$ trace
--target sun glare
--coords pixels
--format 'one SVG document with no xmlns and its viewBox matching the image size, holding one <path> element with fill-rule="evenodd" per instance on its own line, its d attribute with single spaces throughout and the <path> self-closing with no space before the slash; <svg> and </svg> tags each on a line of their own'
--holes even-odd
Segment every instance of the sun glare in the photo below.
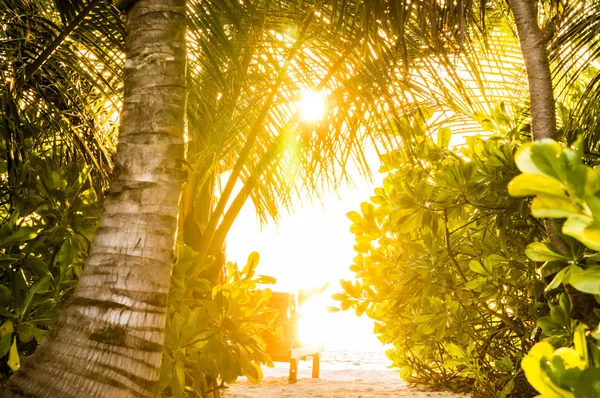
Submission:
<svg viewBox="0 0 600 398">
<path fill-rule="evenodd" d="M 328 313 L 325 311 L 328 304 L 326 296 L 320 295 L 311 298 L 299 308 L 300 316 L 298 327 L 299 336 L 302 343 L 308 345 L 321 343 L 325 340 L 324 332 L 327 328 L 328 322 Z"/>
<path fill-rule="evenodd" d="M 353 279 L 354 273 L 348 269 L 356 254 L 353 248 L 355 236 L 349 232 L 349 223 L 346 213 L 350 210 L 360 208 L 360 204 L 372 194 L 374 187 L 383 185 L 383 175 L 374 172 L 374 182 L 361 181 L 357 170 L 351 165 L 348 172 L 357 183 L 355 186 L 343 185 L 338 192 L 325 191 L 322 202 L 312 204 L 308 199 L 305 203 L 294 202 L 289 213 L 283 212 L 278 225 L 271 223 L 261 228 L 257 222 L 256 211 L 251 200 L 246 204 L 236 220 L 228 237 L 227 258 L 243 266 L 250 252 L 255 251 L 261 253 L 257 273 L 275 277 L 278 283 L 269 287 L 274 291 L 295 293 L 300 299 L 300 290 L 304 293 L 318 291 L 325 283 L 329 283 L 324 292 L 312 294 L 299 307 L 298 332 L 302 345 L 314 345 L 322 341 L 326 350 L 382 351 L 386 349 L 373 333 L 373 321 L 366 316 L 358 317 L 352 311 L 328 312 L 327 307 L 339 307 L 339 302 L 330 297 L 341 290 L 339 279 Z M 375 148 L 369 148 L 366 155 L 370 165 L 379 165 L 379 159 Z"/>
<path fill-rule="evenodd" d="M 303 121 L 304 120 L 312 122 L 320 120 L 323 116 L 325 108 L 325 98 L 323 93 L 319 92 L 309 91 L 305 91 L 302 96 L 302 99 L 300 103 L 300 110 Z"/>
</svg>

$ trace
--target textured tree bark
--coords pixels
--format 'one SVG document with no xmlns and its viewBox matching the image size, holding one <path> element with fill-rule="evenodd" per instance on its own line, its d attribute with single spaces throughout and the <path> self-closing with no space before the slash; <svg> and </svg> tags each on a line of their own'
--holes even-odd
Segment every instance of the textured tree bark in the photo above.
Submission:
<svg viewBox="0 0 600 398">
<path fill-rule="evenodd" d="M 185 145 L 184 134 L 186 99 L 185 76 L 185 0 L 138 0 L 127 10 L 127 26 L 124 103 L 114 173 L 101 220 L 88 260 L 72 301 L 62 313 L 58 323 L 35 353 L 9 381 L 0 395 L 4 397 L 152 397 L 158 380 L 163 348 L 167 296 L 172 265 L 181 185 L 185 177 L 183 165 Z"/>
<path fill-rule="evenodd" d="M 524 59 L 528 77 L 531 107 L 532 125 L 532 136 L 534 140 L 556 137 L 556 126 L 555 103 L 553 92 L 553 88 L 546 48 L 546 41 L 539 27 L 535 7 L 535 0 L 511 0 L 510 4 L 517 28 L 522 54 Z"/>
</svg>

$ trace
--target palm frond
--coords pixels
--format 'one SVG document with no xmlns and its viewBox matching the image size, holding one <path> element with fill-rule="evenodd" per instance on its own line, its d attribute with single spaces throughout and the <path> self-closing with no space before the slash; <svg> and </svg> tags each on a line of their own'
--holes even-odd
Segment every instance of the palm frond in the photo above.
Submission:
<svg viewBox="0 0 600 398">
<path fill-rule="evenodd" d="M 60 19 L 66 17 L 49 1 L 27 2 L 1 0 L 0 5 L 3 9 L 0 48 L 0 78 L 3 84 L 2 97 L 4 108 L 0 110 L 5 121 L 1 133 L 10 146 L 23 148 L 27 151 L 55 153 L 65 161 L 79 159 L 92 166 L 105 185 L 112 166 L 111 157 L 115 143 L 118 108 L 120 104 L 123 24 L 118 11 L 112 6 L 98 1 L 83 3 L 73 9 L 81 9 L 82 13 L 73 14 L 66 26 Z M 25 159 L 5 159 L 8 163 Z"/>
</svg>

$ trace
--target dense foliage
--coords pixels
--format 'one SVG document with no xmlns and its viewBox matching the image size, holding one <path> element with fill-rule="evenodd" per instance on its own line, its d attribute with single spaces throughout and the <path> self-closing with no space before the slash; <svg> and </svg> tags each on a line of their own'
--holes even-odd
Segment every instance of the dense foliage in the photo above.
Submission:
<svg viewBox="0 0 600 398">
<path fill-rule="evenodd" d="M 469 380 L 476 391 L 484 396 L 529 396 L 533 394 L 524 377 L 546 398 L 600 396 L 600 273 L 598 251 L 600 247 L 600 178 L 580 138 L 569 149 L 551 139 L 524 144 L 512 134 L 469 138 L 459 154 L 446 150 L 447 133 L 440 129 L 436 145 L 424 134 L 410 146 L 388 154 L 383 161 L 388 175 L 369 203 L 362 203 L 361 213 L 349 212 L 358 254 L 351 268 L 356 274 L 357 282 L 341 281 L 344 292 L 336 295 L 343 309 L 354 308 L 359 315 L 365 312 L 376 321 L 375 331 L 383 342 L 394 344 L 388 354 L 406 379 L 430 383 L 451 383 L 454 388 L 462 377 Z M 417 117 L 401 127 L 413 134 L 420 129 Z M 489 121 L 510 123 L 505 114 L 497 112 Z M 535 218 L 556 220 L 544 225 Z M 535 196 L 532 202 L 520 198 Z"/>
<path fill-rule="evenodd" d="M 256 383 L 262 378 L 260 363 L 270 364 L 270 359 L 264 351 L 265 344 L 261 336 L 271 331 L 277 312 L 268 306 L 272 291 L 266 289 L 257 289 L 257 285 L 276 282 L 272 277 L 255 275 L 259 257 L 257 252 L 250 254 L 247 264 L 240 271 L 235 263 L 229 262 L 227 276 L 223 283 L 214 285 L 208 280 L 197 276 L 212 265 L 207 263 L 204 267 L 193 267 L 199 254 L 182 244 L 179 248 L 179 259 L 173 273 L 169 302 L 165 353 L 163 357 L 160 386 L 161 396 L 174 396 L 203 397 L 244 375 Z"/>
<path fill-rule="evenodd" d="M 535 196 L 531 205 L 532 215 L 536 217 L 561 220 L 553 225 L 554 233 L 549 233 L 549 241 L 533 243 L 526 248 L 527 255 L 533 260 L 544 262 L 539 272 L 549 281 L 545 289 L 548 293 L 558 288 L 566 293 L 561 296 L 561 304 L 553 307 L 550 316 L 537 321 L 548 337 L 534 346 L 523 361 L 522 365 L 529 381 L 545 398 L 566 397 L 600 397 L 600 265 L 598 253 L 600 249 L 600 184 L 599 169 L 583 164 L 584 150 L 583 140 L 576 141 L 572 148 L 566 148 L 551 139 L 527 144 L 520 148 L 515 157 L 516 164 L 523 173 L 513 179 L 507 188 L 512 196 Z M 564 338 L 557 339 L 557 334 Z"/>
<path fill-rule="evenodd" d="M 448 150 L 449 131 L 440 129 L 436 144 L 427 136 L 424 121 L 430 115 L 418 116 L 407 120 L 398 132 L 415 138 L 410 144 L 386 155 L 383 167 L 388 173 L 382 188 L 376 189 L 370 203 L 362 203 L 361 213 L 350 212 L 351 230 L 356 236 L 357 255 L 351 268 L 356 274 L 356 282 L 342 281 L 344 292 L 336 295 L 343 309 L 354 308 L 359 315 L 364 312 L 376 321 L 375 330 L 382 342 L 393 344 L 394 348 L 388 353 L 404 379 L 421 382 L 439 384 L 466 378 L 471 386 L 489 396 L 507 396 L 510 392 L 527 393 L 529 388 L 519 367 L 521 359 L 534 342 L 537 331 L 535 320 L 547 313 L 542 283 L 533 262 L 524 255 L 527 244 L 541 235 L 543 227 L 529 215 L 528 201 L 508 196 L 507 184 L 518 172 L 513 160 L 514 151 L 521 143 L 516 123 L 500 108 L 486 122 L 504 125 L 511 133 L 487 138 L 469 137 L 460 154 Z"/>
<path fill-rule="evenodd" d="M 364 130 L 385 141 L 397 133 L 405 144 L 384 157 L 387 180 L 360 212 L 349 213 L 357 239 L 356 282 L 344 282 L 340 305 L 374 317 L 379 338 L 396 346 L 389 354 L 407 379 L 441 384 L 464 379 L 488 396 L 530 394 L 519 365 L 521 360 L 530 383 L 545 396 L 587 396 L 598 390 L 581 390 L 598 377 L 599 272 L 597 267 L 600 231 L 597 172 L 581 163 L 582 147 L 570 151 L 550 142 L 523 147 L 516 160 L 523 173 L 509 186 L 515 196 L 535 195 L 530 216 L 529 199 L 508 197 L 506 184 L 518 173 L 512 155 L 527 137 L 518 135 L 525 129 L 500 106 L 489 116 L 476 113 L 503 95 L 505 101 L 526 102 L 502 86 L 522 86 L 521 59 L 504 2 L 472 2 L 472 8 L 445 1 L 419 2 L 404 9 L 392 1 L 335 1 L 239 1 L 189 2 L 189 180 L 182 205 L 183 242 L 173 277 L 161 392 L 164 396 L 207 395 L 240 375 L 260 379 L 259 362 L 267 362 L 260 336 L 271 324 L 274 315 L 266 306 L 270 293 L 254 289 L 269 278 L 255 277 L 255 254 L 241 271 L 233 264 L 220 273 L 222 243 L 241 206 L 251 197 L 262 218 L 272 217 L 297 194 L 317 193 L 323 180 L 336 187 L 346 176 L 342 170 L 350 160 L 367 170 L 362 152 Z M 109 2 L 1 0 L 0 61 L 0 302 L 0 371 L 4 377 L 19 367 L 21 357 L 32 353 L 77 283 L 96 226 L 102 195 L 110 171 L 121 91 L 123 17 Z M 589 66 L 597 62 L 597 0 L 569 7 L 559 2 L 540 2 L 540 19 L 550 32 L 550 53 L 561 95 L 574 95 L 574 113 L 562 118 L 562 138 L 572 142 L 576 134 L 584 134 L 587 149 L 597 150 L 599 70 Z M 403 113 L 420 100 L 440 106 L 462 123 L 475 112 L 478 128 L 504 131 L 486 140 L 472 136 L 459 154 L 449 151 L 450 129 L 437 129 L 437 144 L 425 133 L 432 119 L 427 110 L 403 120 Z M 304 89 L 324 89 L 330 102 L 325 122 L 315 127 L 298 124 L 295 103 Z M 544 225 L 535 217 L 556 218 L 557 237 L 544 242 Z M 386 136 L 380 126 L 392 116 L 397 130 Z M 229 175 L 229 188 L 216 192 L 221 174 Z M 421 79 L 398 79 L 400 69 Z M 241 181 L 245 187 L 231 199 L 233 186 Z M 468 29 L 469 20 L 482 29 Z M 569 112 L 559 104 L 559 114 Z"/>
<path fill-rule="evenodd" d="M 64 21 L 49 2 L 18 2 L 2 1 L 0 19 L 0 181 L 0 358 L 0 372 L 3 379 L 19 368 L 21 359 L 34 351 L 48 329 L 57 321 L 58 313 L 75 288 L 97 226 L 103 194 L 112 165 L 110 157 L 114 149 L 116 126 L 114 116 L 117 109 L 121 78 L 120 73 L 122 30 L 119 25 L 101 34 L 91 19 L 85 18 L 70 31 L 69 40 L 58 41 L 62 27 L 74 18 L 72 9 Z M 108 23 L 121 20 L 114 7 L 95 9 L 93 16 Z M 61 44 L 51 52 L 43 51 L 57 43 Z"/>
<path fill-rule="evenodd" d="M 30 153 L 20 172 L 21 178 L 17 187 L 8 188 L 5 182 L 1 184 L 6 205 L 0 215 L 4 221 L 0 229 L 0 358 L 0 369 L 4 377 L 19 367 L 20 356 L 32 353 L 43 338 L 49 326 L 55 323 L 61 306 L 70 296 L 76 284 L 97 225 L 100 208 L 96 192 L 91 181 L 89 170 L 72 163 L 61 168 L 51 160 Z"/>
</svg>

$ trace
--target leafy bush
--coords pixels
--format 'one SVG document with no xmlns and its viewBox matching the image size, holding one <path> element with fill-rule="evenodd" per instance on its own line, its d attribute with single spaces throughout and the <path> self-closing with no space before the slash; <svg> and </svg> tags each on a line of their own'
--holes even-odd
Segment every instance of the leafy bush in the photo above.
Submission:
<svg viewBox="0 0 600 398">
<path fill-rule="evenodd" d="M 61 168 L 51 160 L 29 154 L 21 172 L 21 184 L 17 187 L 2 186 L 5 205 L 0 211 L 4 220 L 0 228 L 0 358 L 0 371 L 4 379 L 18 368 L 23 357 L 32 353 L 43 339 L 48 328 L 55 323 L 61 307 L 69 298 L 76 285 L 87 255 L 100 213 L 100 204 L 92 183 L 89 170 L 73 163 Z M 211 390 L 220 387 L 219 382 L 232 382 L 241 374 L 257 382 L 262 376 L 259 363 L 270 363 L 260 336 L 269 329 L 276 315 L 274 310 L 267 307 L 271 290 L 256 290 L 257 284 L 274 283 L 274 278 L 254 275 L 259 254 L 251 253 L 247 265 L 240 271 L 235 264 L 229 263 L 226 281 L 213 287 L 207 280 L 198 277 L 210 264 L 202 268 L 192 267 L 197 261 L 197 254 L 188 246 L 179 246 L 179 260 L 173 272 L 163 366 L 161 376 L 161 392 L 163 396 L 205 396 Z"/>
<path fill-rule="evenodd" d="M 528 214 L 528 201 L 508 196 L 506 185 L 518 172 L 512 156 L 522 141 L 509 135 L 488 138 L 470 137 L 459 155 L 448 150 L 449 131 L 440 130 L 437 145 L 425 134 L 424 119 L 414 117 L 401 128 L 414 134 L 410 144 L 388 154 L 383 160 L 388 175 L 369 203 L 362 203 L 360 212 L 348 212 L 356 239 L 357 255 L 351 268 L 356 274 L 356 281 L 342 281 L 343 292 L 335 295 L 343 309 L 354 308 L 358 315 L 365 313 L 375 321 L 375 331 L 382 342 L 394 344 L 388 355 L 405 380 L 441 385 L 456 384 L 461 380 L 490 398 L 532 393 L 519 367 L 523 355 L 534 344 L 538 330 L 535 320 L 549 313 L 543 294 L 543 285 L 533 263 L 525 255 L 526 244 L 543 234 L 543 226 Z"/>
<path fill-rule="evenodd" d="M 77 282 L 95 230 L 100 210 L 98 198 L 89 178 L 89 169 L 81 170 L 75 163 L 61 168 L 53 161 L 30 154 L 21 172 L 20 186 L 14 187 L 2 186 L 2 199 L 5 205 L 0 211 L 3 221 L 0 227 L 0 336 L 0 372 L 4 378 L 19 367 L 20 357 L 31 354 L 44 337 L 48 326 L 55 323 L 61 306 L 70 296 Z"/>
<path fill-rule="evenodd" d="M 510 194 L 516 196 L 535 196 L 531 205 L 532 216 L 561 220 L 549 226 L 550 242 L 539 242 L 530 244 L 525 252 L 532 260 L 544 262 L 539 271 L 549 282 L 544 290 L 548 292 L 558 289 L 566 292 L 561 297 L 561 305 L 553 308 L 550 317 L 540 318 L 538 322 L 548 338 L 534 346 L 523 360 L 522 366 L 531 385 L 546 398 L 563 397 L 600 397 L 600 267 L 598 251 L 600 247 L 600 177 L 597 170 L 584 164 L 583 140 L 578 140 L 572 148 L 566 148 L 552 140 L 543 140 L 521 146 L 514 158 L 522 174 L 514 178 L 508 186 Z"/>
<path fill-rule="evenodd" d="M 192 266 L 199 255 L 188 246 L 180 245 L 179 250 L 179 259 L 174 268 L 169 299 L 169 312 L 165 342 L 165 352 L 162 363 L 160 385 L 161 396 L 189 397 L 218 396 L 218 390 L 243 375 L 257 383 L 262 377 L 260 363 L 272 364 L 264 351 L 265 345 L 261 336 L 270 329 L 277 314 L 275 310 L 267 306 L 271 296 L 270 289 L 256 290 L 257 285 L 276 282 L 272 277 L 254 275 L 259 258 L 258 253 L 249 254 L 248 262 L 240 272 L 235 263 L 228 262 L 227 278 L 223 283 L 212 286 L 209 281 L 197 276 L 210 267 L 210 262 L 199 268 Z"/>
</svg>

